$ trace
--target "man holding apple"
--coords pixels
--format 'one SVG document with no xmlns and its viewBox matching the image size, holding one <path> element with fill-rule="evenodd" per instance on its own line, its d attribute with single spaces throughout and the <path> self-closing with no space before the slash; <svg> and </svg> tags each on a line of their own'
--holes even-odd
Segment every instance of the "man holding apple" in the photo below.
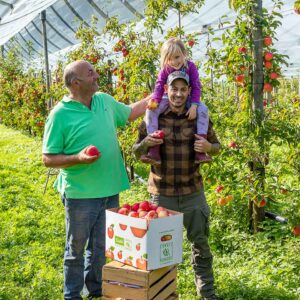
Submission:
<svg viewBox="0 0 300 300">
<path fill-rule="evenodd" d="M 210 210 L 204 194 L 202 178 L 199 172 L 199 164 L 195 164 L 194 151 L 208 153 L 213 156 L 218 153 L 220 149 L 220 144 L 217 138 L 210 122 L 208 130 L 207 140 L 199 136 L 195 135 L 196 129 L 196 120 L 188 120 L 186 102 L 191 89 L 189 85 L 189 78 L 186 73 L 179 71 L 175 71 L 168 76 L 167 84 L 164 89 L 168 95 L 169 103 L 169 107 L 159 118 L 159 129 L 164 132 L 164 139 L 159 139 L 147 134 L 146 127 L 144 121 L 140 126 L 138 139 L 133 148 L 135 155 L 140 159 L 145 162 L 145 155 L 150 147 L 161 144 L 161 165 L 152 165 L 148 182 L 148 190 L 152 196 L 152 200 L 160 206 L 184 213 L 184 225 L 187 231 L 187 236 L 192 245 L 192 262 L 195 275 L 195 282 L 198 294 L 201 298 L 210 300 L 217 299 L 214 290 L 214 281 L 212 265 L 213 259 L 208 242 L 209 220 Z"/>
<path fill-rule="evenodd" d="M 64 82 L 69 91 L 69 95 L 64 97 L 51 111 L 46 121 L 43 143 L 43 163 L 48 167 L 61 169 L 55 184 L 62 197 L 66 215 L 66 244 L 64 258 L 64 299 L 82 299 L 81 292 L 83 287 L 89 298 L 101 297 L 102 291 L 102 267 L 105 263 L 105 209 L 119 206 L 119 192 L 129 188 L 129 183 L 117 137 L 117 127 L 125 126 L 128 121 L 133 121 L 144 113 L 147 107 L 148 97 L 128 106 L 118 102 L 108 94 L 97 92 L 99 87 L 97 81 L 99 76 L 91 64 L 83 60 L 79 60 L 67 65 L 64 71 Z"/>
</svg>

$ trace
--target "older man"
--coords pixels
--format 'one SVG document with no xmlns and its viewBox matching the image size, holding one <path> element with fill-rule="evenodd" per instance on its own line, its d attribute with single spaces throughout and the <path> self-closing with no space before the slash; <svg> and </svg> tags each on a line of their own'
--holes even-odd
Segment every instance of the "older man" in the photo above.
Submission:
<svg viewBox="0 0 300 300">
<path fill-rule="evenodd" d="M 192 245 L 192 262 L 195 274 L 195 282 L 198 294 L 203 299 L 207 299 L 211 300 L 216 299 L 213 283 L 214 283 L 212 264 L 213 259 L 208 242 L 209 218 L 210 210 L 205 197 L 203 187 L 202 178 L 199 172 L 199 164 L 195 164 L 195 157 L 194 150 L 198 152 L 207 153 L 213 155 L 218 153 L 220 148 L 219 142 L 212 128 L 212 124 L 209 125 L 207 140 L 194 134 L 196 131 L 196 120 L 188 120 L 186 104 L 187 99 L 190 92 L 189 79 L 188 75 L 180 71 L 175 71 L 168 76 L 166 90 L 169 101 L 169 107 L 159 118 L 159 129 L 164 131 L 165 135 L 164 141 L 147 135 L 145 123 L 143 122 L 140 127 L 138 140 L 134 146 L 134 151 L 138 159 L 142 157 L 145 162 L 145 155 L 150 147 L 161 144 L 161 165 L 152 165 L 148 182 L 148 190 L 152 196 L 152 200 L 161 206 L 184 213 L 184 225 L 187 231 L 187 236 Z"/>
<path fill-rule="evenodd" d="M 101 297 L 102 292 L 101 287 L 102 267 L 105 262 L 105 209 L 119 206 L 119 192 L 129 188 L 129 183 L 120 150 L 116 131 L 117 127 L 124 126 L 128 120 L 132 121 L 143 114 L 147 106 L 148 98 L 144 99 L 129 106 L 118 102 L 108 94 L 97 92 L 99 87 L 97 81 L 99 76 L 91 64 L 85 61 L 75 61 L 66 67 L 64 73 L 64 82 L 69 91 L 69 95 L 64 97 L 52 110 L 46 122 L 43 143 L 43 153 L 42 158 L 45 166 L 61 169 L 56 182 L 56 186 L 62 197 L 66 215 L 66 243 L 64 259 L 64 299 L 82 299 L 81 292 L 84 287 L 89 298 Z M 89 155 L 87 148 L 92 145 L 96 146 L 100 150 L 100 155 Z"/>
</svg>

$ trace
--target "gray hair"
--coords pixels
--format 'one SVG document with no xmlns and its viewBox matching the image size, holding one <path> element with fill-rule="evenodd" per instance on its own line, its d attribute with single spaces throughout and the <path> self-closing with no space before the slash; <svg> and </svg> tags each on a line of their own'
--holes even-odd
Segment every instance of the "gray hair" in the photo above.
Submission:
<svg viewBox="0 0 300 300">
<path fill-rule="evenodd" d="M 70 65 L 66 67 L 64 73 L 63 77 L 65 86 L 68 88 L 71 87 L 72 83 L 73 80 L 77 79 L 78 76 L 75 70 L 75 68 L 71 67 L 73 66 L 70 66 Z"/>
</svg>

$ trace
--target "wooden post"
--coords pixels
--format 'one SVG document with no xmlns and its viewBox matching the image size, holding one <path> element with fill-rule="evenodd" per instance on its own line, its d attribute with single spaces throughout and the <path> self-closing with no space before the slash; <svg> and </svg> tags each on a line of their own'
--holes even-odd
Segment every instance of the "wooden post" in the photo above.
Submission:
<svg viewBox="0 0 300 300">
<path fill-rule="evenodd" d="M 46 10 L 42 11 L 40 16 L 42 24 L 43 46 L 44 48 L 45 72 L 46 76 L 46 89 L 48 93 L 50 90 L 50 73 L 49 69 L 48 50 L 47 38 L 46 19 Z M 52 99 L 50 99 L 48 103 L 48 109 L 49 109 L 53 106 Z"/>
<path fill-rule="evenodd" d="M 254 60 L 253 79 L 253 109 L 256 126 L 262 128 L 264 118 L 263 101 L 263 79 L 264 81 L 263 72 L 263 42 L 262 19 L 263 18 L 262 11 L 262 0 L 255 0 L 256 4 L 253 8 L 254 18 L 253 37 L 254 41 L 254 45 L 253 56 Z M 255 177 L 259 178 L 259 185 L 255 188 L 259 193 L 263 195 L 264 191 L 265 170 L 263 162 L 254 159 L 251 163 L 251 172 L 255 173 Z M 252 207 L 251 209 L 252 213 L 252 218 L 251 220 L 254 234 L 260 230 L 260 222 L 264 220 L 264 208 L 258 206 L 252 201 Z M 264 139 L 263 135 L 259 136 L 257 141 L 260 146 L 260 150 L 263 154 L 265 152 L 264 143 Z"/>
</svg>

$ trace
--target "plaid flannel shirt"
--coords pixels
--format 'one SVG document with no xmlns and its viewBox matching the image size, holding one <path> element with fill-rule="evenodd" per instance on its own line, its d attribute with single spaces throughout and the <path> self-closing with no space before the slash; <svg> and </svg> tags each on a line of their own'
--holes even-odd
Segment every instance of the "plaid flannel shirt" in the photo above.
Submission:
<svg viewBox="0 0 300 300">
<path fill-rule="evenodd" d="M 195 156 L 194 147 L 196 128 L 196 120 L 188 121 L 186 114 L 186 110 L 181 114 L 176 114 L 169 109 L 159 117 L 159 129 L 164 131 L 165 135 L 164 142 L 160 147 L 161 158 L 162 162 L 160 166 L 151 166 L 150 175 L 148 181 L 148 191 L 152 194 L 160 194 L 166 196 L 186 195 L 194 193 L 200 190 L 203 186 L 202 177 L 199 171 L 199 164 L 194 164 Z M 207 140 L 214 145 L 210 154 L 214 155 L 219 151 L 220 145 L 210 121 Z M 139 129 L 139 135 L 137 145 L 147 136 L 146 126 L 143 121 Z"/>
</svg>

